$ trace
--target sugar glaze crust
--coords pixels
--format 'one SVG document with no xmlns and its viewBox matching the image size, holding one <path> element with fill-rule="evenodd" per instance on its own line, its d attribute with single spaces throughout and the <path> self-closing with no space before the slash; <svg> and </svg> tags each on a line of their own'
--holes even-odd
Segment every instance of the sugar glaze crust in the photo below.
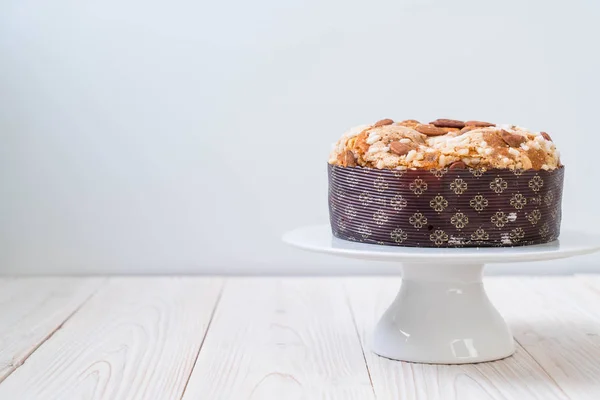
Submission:
<svg viewBox="0 0 600 400">
<path fill-rule="evenodd" d="M 370 125 L 362 125 L 351 129 L 344 133 L 334 146 L 329 158 L 329 164 L 346 167 L 358 166 L 379 169 L 427 169 L 460 168 L 530 170 L 553 170 L 562 166 L 559 153 L 550 136 L 544 132 L 534 132 L 515 125 L 502 125 L 479 121 L 463 121 L 444 119 L 438 119 L 427 124 L 414 120 L 395 122 L 389 118 Z"/>
</svg>

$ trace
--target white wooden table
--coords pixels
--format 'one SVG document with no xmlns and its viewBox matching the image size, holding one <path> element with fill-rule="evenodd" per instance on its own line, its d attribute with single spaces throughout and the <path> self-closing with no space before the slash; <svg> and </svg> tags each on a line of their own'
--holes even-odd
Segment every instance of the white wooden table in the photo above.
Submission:
<svg viewBox="0 0 600 400">
<path fill-rule="evenodd" d="M 600 276 L 537 278 L 488 278 L 485 282 L 490 296 L 511 326 L 519 347 L 515 355 L 505 360 L 475 365 L 449 366 L 402 363 L 381 358 L 368 351 L 368 334 L 397 291 L 399 278 L 212 278 L 190 277 L 42 278 L 0 278 L 0 400 L 59 399 L 187 399 L 462 399 L 600 399 Z"/>
</svg>

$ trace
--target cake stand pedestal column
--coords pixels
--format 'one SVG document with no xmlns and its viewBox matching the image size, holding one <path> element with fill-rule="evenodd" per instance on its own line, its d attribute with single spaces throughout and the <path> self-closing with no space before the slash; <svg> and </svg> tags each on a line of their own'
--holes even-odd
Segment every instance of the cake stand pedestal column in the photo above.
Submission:
<svg viewBox="0 0 600 400">
<path fill-rule="evenodd" d="M 330 226 L 326 224 L 299 228 L 285 234 L 282 239 L 290 245 L 308 251 L 361 260 L 378 261 L 387 261 L 391 271 L 396 272 L 402 264 L 403 278 L 398 295 L 375 328 L 371 341 L 370 349 L 381 356 L 396 360 L 425 363 L 458 364 L 498 360 L 509 356 L 515 352 L 515 344 L 508 326 L 489 300 L 485 292 L 482 277 L 484 264 L 553 260 L 593 253 L 600 250 L 600 235 L 574 231 L 562 232 L 558 240 L 540 245 L 514 247 L 466 248 L 415 248 L 373 245 L 338 239 L 332 236 Z M 365 272 L 372 272 L 372 265 L 365 264 Z"/>
<path fill-rule="evenodd" d="M 401 287 L 396 298 L 377 324 L 372 340 L 372 350 L 381 356 L 397 360 L 426 363 L 456 364 L 489 361 L 505 358 L 513 354 L 515 350 L 514 340 L 506 323 L 487 297 L 482 280 L 484 265 L 475 263 L 442 265 L 425 263 L 405 263 L 402 267 L 403 274 Z"/>
</svg>

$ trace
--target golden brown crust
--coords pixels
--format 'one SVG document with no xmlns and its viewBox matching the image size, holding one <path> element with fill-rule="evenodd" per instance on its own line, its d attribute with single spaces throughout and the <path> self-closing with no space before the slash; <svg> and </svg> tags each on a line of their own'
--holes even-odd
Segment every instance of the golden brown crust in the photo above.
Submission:
<svg viewBox="0 0 600 400">
<path fill-rule="evenodd" d="M 487 131 L 483 133 L 483 138 L 487 144 L 487 145 L 492 147 L 493 148 L 502 148 L 507 146 L 506 142 L 504 141 L 497 131 Z"/>
<path fill-rule="evenodd" d="M 416 120 L 408 119 L 410 120 L 405 120 L 398 123 L 398 125 L 409 127 L 415 129 L 413 128 L 420 124 L 420 122 Z"/>
<path fill-rule="evenodd" d="M 527 155 L 532 165 L 531 169 L 541 169 L 542 165 L 546 162 L 546 154 L 543 150 L 539 149 L 530 149 L 527 151 Z"/>
<path fill-rule="evenodd" d="M 406 120 L 394 123 L 390 118 L 373 124 L 353 128 L 344 134 L 336 144 L 328 162 L 336 165 L 355 166 L 383 169 L 404 168 L 428 169 L 457 168 L 477 168 L 488 169 L 499 168 L 522 169 L 553 169 L 561 166 L 559 155 L 548 134 L 532 132 L 513 125 L 502 125 L 498 126 L 482 121 L 466 121 L 464 128 L 459 128 L 461 121 L 453 120 L 435 120 L 438 125 L 458 125 L 454 127 L 441 127 L 430 124 L 422 124 L 415 120 Z"/>
<path fill-rule="evenodd" d="M 444 127 L 440 128 L 442 129 L 447 133 L 457 133 L 461 131 L 462 130 L 458 128 L 448 127 Z"/>
<path fill-rule="evenodd" d="M 356 139 L 354 144 L 353 149 L 357 150 L 361 153 L 366 153 L 369 149 L 370 145 L 366 142 L 368 135 L 367 131 L 366 130 L 362 132 L 361 132 Z"/>
</svg>

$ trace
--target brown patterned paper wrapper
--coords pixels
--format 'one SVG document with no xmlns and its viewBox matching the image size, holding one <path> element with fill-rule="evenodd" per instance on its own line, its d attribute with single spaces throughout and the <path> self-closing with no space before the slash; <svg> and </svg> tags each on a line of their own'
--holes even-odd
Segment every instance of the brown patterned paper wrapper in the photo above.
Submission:
<svg viewBox="0 0 600 400">
<path fill-rule="evenodd" d="M 564 167 L 552 171 L 518 170 L 514 171 L 497 169 L 484 171 L 475 169 L 435 170 L 384 170 L 356 167 L 341 167 L 328 164 L 330 221 L 333 235 L 342 239 L 374 244 L 414 247 L 465 247 L 516 246 L 546 243 L 558 238 L 560 231 L 562 193 L 564 174 Z"/>
</svg>

